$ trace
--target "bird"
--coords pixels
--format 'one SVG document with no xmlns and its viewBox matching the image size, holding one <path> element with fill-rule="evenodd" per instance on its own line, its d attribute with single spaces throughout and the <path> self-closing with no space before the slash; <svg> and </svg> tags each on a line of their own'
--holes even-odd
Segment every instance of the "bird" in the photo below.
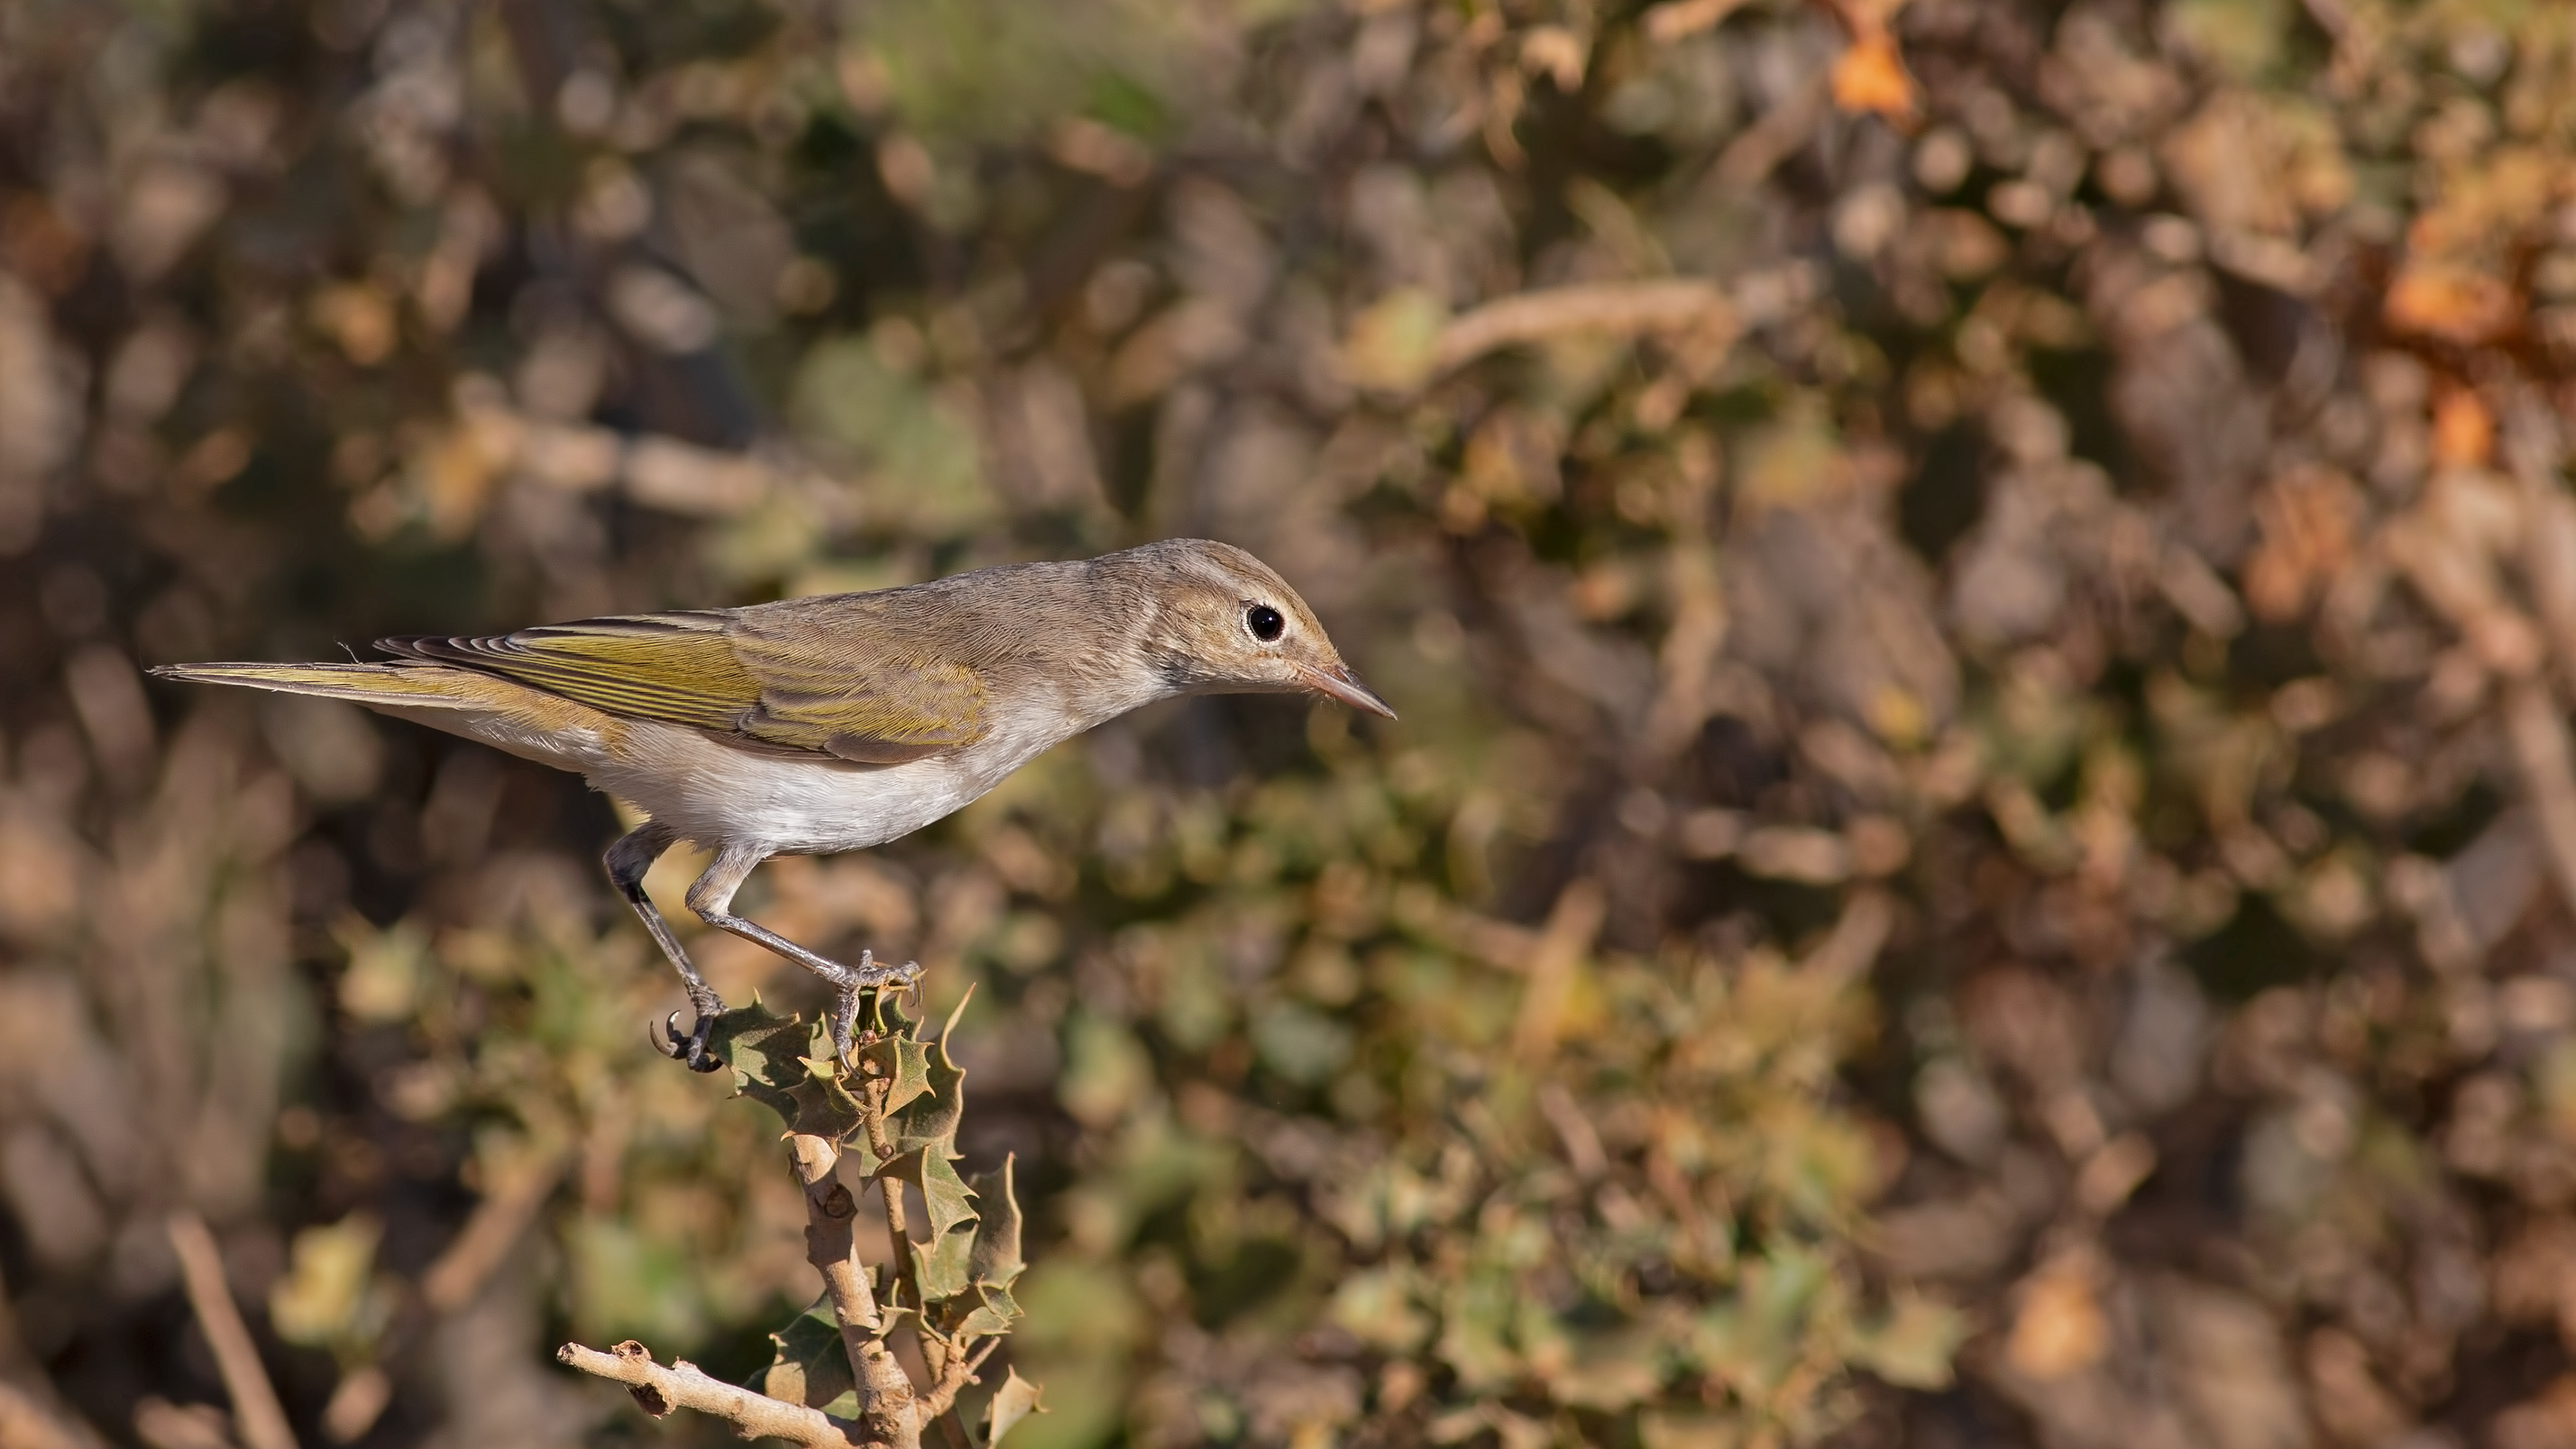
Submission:
<svg viewBox="0 0 2576 1449">
<path fill-rule="evenodd" d="M 846 1057 L 862 992 L 913 984 L 918 964 L 888 965 L 864 949 L 854 964 L 834 961 L 730 910 L 748 874 L 773 856 L 830 854 L 884 845 L 970 804 L 1049 747 L 1159 699 L 1215 693 L 1312 693 L 1391 720 L 1396 713 L 1349 668 L 1306 602 L 1278 573 L 1243 548 L 1204 539 L 1169 539 L 1081 560 L 1011 563 L 899 587 L 723 608 L 606 616 L 482 636 L 404 636 L 378 640 L 379 662 L 166 664 L 157 676 L 345 700 L 579 774 L 643 818 L 604 853 L 607 877 L 680 976 L 696 1019 L 683 1033 L 675 1010 L 658 1026 L 657 1046 L 699 1072 L 723 1067 L 710 1036 L 725 1007 L 643 889 L 653 862 L 684 841 L 711 855 L 684 901 L 708 925 L 760 945 L 817 975 L 834 990 L 833 1044 Z"/>
</svg>

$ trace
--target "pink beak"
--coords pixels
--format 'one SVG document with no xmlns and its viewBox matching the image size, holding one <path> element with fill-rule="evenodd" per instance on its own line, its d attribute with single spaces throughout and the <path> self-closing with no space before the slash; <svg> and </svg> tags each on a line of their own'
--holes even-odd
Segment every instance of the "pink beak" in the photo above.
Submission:
<svg viewBox="0 0 2576 1449">
<path fill-rule="evenodd" d="M 1309 668 L 1301 670 L 1302 681 L 1307 688 L 1358 709 L 1392 720 L 1397 718 L 1395 711 L 1361 682 L 1347 665 L 1327 669 Z"/>
</svg>

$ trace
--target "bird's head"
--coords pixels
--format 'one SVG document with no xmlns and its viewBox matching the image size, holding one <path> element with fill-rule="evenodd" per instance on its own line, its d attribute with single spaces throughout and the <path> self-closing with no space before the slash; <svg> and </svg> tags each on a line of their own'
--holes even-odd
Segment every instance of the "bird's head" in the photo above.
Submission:
<svg viewBox="0 0 2576 1449">
<path fill-rule="evenodd" d="M 1170 687 L 1179 693 L 1312 692 L 1391 719 L 1395 711 L 1356 678 L 1302 598 L 1272 569 L 1241 548 L 1208 540 L 1182 539 L 1148 545 L 1117 556 L 1133 568 L 1153 611 L 1143 641 Z"/>
</svg>

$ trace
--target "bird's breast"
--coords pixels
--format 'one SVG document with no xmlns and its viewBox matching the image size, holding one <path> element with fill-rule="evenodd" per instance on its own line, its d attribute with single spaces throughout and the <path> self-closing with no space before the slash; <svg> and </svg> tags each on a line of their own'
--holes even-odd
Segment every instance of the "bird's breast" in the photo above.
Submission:
<svg viewBox="0 0 2576 1449">
<path fill-rule="evenodd" d="M 587 772 L 597 788 L 626 801 L 702 847 L 750 846 L 766 854 L 826 854 L 877 846 L 916 831 L 972 802 L 1053 741 L 1006 728 L 961 751 L 899 765 L 865 765 L 819 757 L 743 749 L 683 728 L 649 724 L 633 731 L 618 759 Z"/>
</svg>

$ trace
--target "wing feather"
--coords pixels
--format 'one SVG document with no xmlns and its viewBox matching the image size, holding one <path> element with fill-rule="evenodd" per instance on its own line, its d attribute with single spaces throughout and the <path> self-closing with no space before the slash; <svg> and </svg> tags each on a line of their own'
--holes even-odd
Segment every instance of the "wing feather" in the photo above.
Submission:
<svg viewBox="0 0 2576 1449">
<path fill-rule="evenodd" d="M 926 646 L 919 630 L 868 627 L 883 606 L 866 596 L 841 601 L 844 614 L 825 629 L 796 614 L 740 618 L 729 636 L 736 656 L 761 684 L 761 703 L 745 730 L 757 737 L 870 763 L 901 763 L 969 745 L 987 733 L 986 684 L 979 670 Z"/>
<path fill-rule="evenodd" d="M 793 606 L 730 612 L 683 612 L 598 618 L 487 636 L 411 636 L 380 640 L 378 647 L 394 654 L 487 671 L 619 715 L 702 729 L 750 745 L 817 752 L 860 763 L 899 764 L 969 745 L 986 733 L 985 684 L 979 671 L 928 646 L 939 631 L 886 606 L 886 595 L 795 602 L 836 606 L 828 622 Z"/>
</svg>

